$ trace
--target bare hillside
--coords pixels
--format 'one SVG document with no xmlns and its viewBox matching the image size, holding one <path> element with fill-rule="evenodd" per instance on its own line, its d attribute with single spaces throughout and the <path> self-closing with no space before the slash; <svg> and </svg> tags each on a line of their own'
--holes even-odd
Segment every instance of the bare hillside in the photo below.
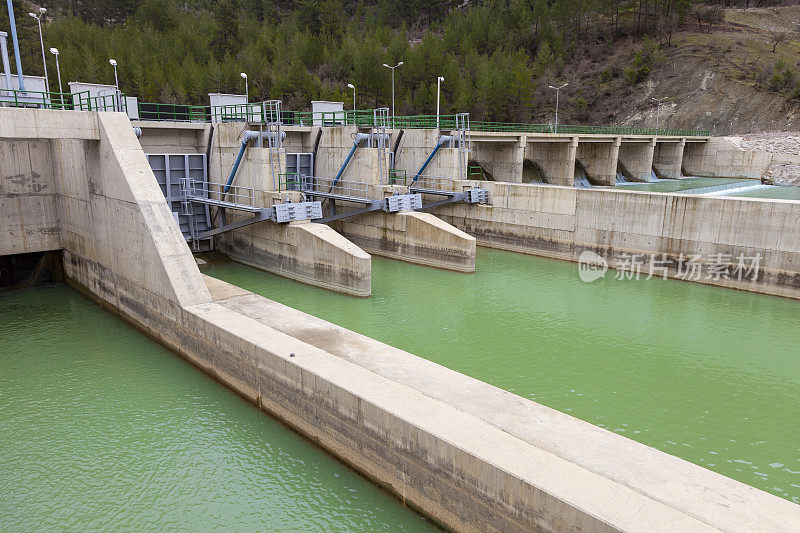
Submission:
<svg viewBox="0 0 800 533">
<path fill-rule="evenodd" d="M 655 126 L 656 106 L 652 98 L 667 98 L 660 110 L 660 126 L 709 128 L 718 134 L 795 130 L 800 128 L 800 5 L 763 9 L 733 9 L 725 11 L 725 22 L 702 32 L 690 21 L 673 37 L 671 46 L 654 46 L 652 69 L 644 81 L 633 84 L 624 71 L 633 63 L 635 53 L 643 48 L 640 42 L 620 42 L 600 59 L 589 59 L 567 67 L 574 97 L 577 93 L 589 101 L 585 106 L 569 104 L 568 118 L 572 120 L 640 126 Z"/>
</svg>

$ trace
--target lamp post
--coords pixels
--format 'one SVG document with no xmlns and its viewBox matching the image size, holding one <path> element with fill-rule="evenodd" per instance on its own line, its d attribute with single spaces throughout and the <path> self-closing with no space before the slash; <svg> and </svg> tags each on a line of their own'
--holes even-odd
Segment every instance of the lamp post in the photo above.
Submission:
<svg viewBox="0 0 800 533">
<path fill-rule="evenodd" d="M 662 106 L 662 102 L 667 99 L 667 97 L 663 97 L 661 98 L 651 98 L 651 100 L 657 104 L 656 130 L 658 130 L 659 126 L 660 112 L 660 107 Z"/>
<path fill-rule="evenodd" d="M 39 32 L 41 49 L 43 61 L 46 93 L 50 92 L 48 75 L 47 70 L 47 66 L 42 32 L 41 19 L 46 12 L 46 8 L 41 7 L 38 14 L 34 13 L 28 13 L 28 15 L 37 20 Z"/>
<path fill-rule="evenodd" d="M 556 91 L 556 97 L 555 120 L 555 128 L 554 133 L 557 133 L 558 121 L 558 113 L 559 97 L 559 93 L 561 89 L 562 89 L 569 84 L 565 83 L 558 87 L 550 86 L 548 87 Z"/>
<path fill-rule="evenodd" d="M 109 63 L 113 66 L 114 70 L 115 84 L 115 89 L 116 89 L 114 97 L 114 102 L 115 110 L 119 110 L 121 106 L 120 92 L 119 87 L 117 73 L 117 60 L 113 59 L 109 59 Z"/>
<path fill-rule="evenodd" d="M 63 108 L 63 92 L 61 79 L 59 62 L 58 58 L 59 52 L 55 47 L 50 47 L 50 51 L 55 57 L 59 87 L 59 94 L 62 110 Z"/>
<path fill-rule="evenodd" d="M 437 120 L 436 119 L 437 129 L 439 129 L 440 121 L 440 90 L 441 82 L 444 81 L 444 77 L 438 75 L 437 80 L 437 110 L 436 114 Z"/>
<path fill-rule="evenodd" d="M 245 81 L 246 95 L 246 103 L 249 103 L 249 95 L 248 78 L 247 74 L 241 71 L 240 75 L 244 80 Z"/>
<path fill-rule="evenodd" d="M 347 83 L 347 87 L 353 90 L 353 110 L 355 114 L 356 108 L 356 91 L 355 86 L 351 83 Z"/>
<path fill-rule="evenodd" d="M 114 70 L 115 82 L 115 87 L 118 91 L 119 89 L 117 73 L 117 61 L 114 59 L 109 59 L 109 63 L 113 66 Z"/>
<path fill-rule="evenodd" d="M 390 66 L 384 62 L 383 66 L 390 69 L 392 74 L 392 128 L 394 128 L 395 106 L 395 86 L 394 75 L 395 69 L 404 64 L 401 60 L 394 66 Z"/>
</svg>

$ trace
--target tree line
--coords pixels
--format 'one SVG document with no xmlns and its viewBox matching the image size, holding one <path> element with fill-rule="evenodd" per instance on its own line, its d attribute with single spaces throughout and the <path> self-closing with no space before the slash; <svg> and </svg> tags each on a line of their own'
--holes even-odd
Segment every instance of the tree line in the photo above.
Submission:
<svg viewBox="0 0 800 533">
<path fill-rule="evenodd" d="M 352 92 L 346 87 L 349 82 L 356 86 L 356 107 L 363 109 L 391 105 L 391 72 L 381 65 L 405 62 L 396 72 L 396 106 L 398 114 L 434 114 L 437 76 L 442 76 L 442 113 L 469 112 L 475 120 L 526 122 L 543 118 L 542 104 L 552 96 L 546 87 L 558 80 L 570 59 L 603 53 L 619 38 L 640 38 L 665 45 L 693 8 L 694 0 L 404 0 L 345 1 L 341 0 L 183 0 L 38 0 L 48 11 L 44 27 L 45 45 L 59 48 L 62 81 L 113 83 L 112 57 L 117 61 L 121 90 L 146 102 L 206 104 L 208 92 L 244 93 L 241 71 L 248 74 L 251 101 L 282 99 L 285 109 L 308 110 L 311 100 L 340 100 L 352 107 Z M 24 14 L 31 9 L 20 0 L 14 0 L 26 73 L 42 75 L 37 22 Z M 0 29 L 7 26 L 7 14 L 0 8 Z M 52 62 L 49 73 L 52 87 L 58 87 Z M 641 69 L 631 79 L 631 83 L 642 82 Z"/>
</svg>

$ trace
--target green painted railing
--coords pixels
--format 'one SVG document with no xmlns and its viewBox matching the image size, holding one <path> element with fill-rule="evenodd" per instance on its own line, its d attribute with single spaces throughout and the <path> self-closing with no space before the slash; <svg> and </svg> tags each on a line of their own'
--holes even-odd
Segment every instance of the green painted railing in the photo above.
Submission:
<svg viewBox="0 0 800 533">
<path fill-rule="evenodd" d="M 268 122 L 274 120 L 267 106 L 261 103 L 240 104 L 220 106 L 203 106 L 150 103 L 139 103 L 139 115 L 142 120 L 186 121 L 193 122 Z M 470 121 L 470 131 L 495 133 L 570 134 L 635 135 L 688 136 L 710 136 L 710 130 L 691 129 L 643 128 L 612 126 L 562 125 L 556 128 L 548 124 L 513 123 L 481 121 Z M 347 126 L 370 127 L 374 125 L 374 110 L 354 110 L 356 111 L 313 112 L 283 111 L 281 115 L 281 122 L 286 125 L 311 126 L 315 125 L 328 127 Z M 416 115 L 389 117 L 387 127 L 399 129 L 431 129 L 438 128 L 446 130 L 456 129 L 456 115 Z"/>
<path fill-rule="evenodd" d="M 393 185 L 394 184 L 401 184 L 405 185 L 407 180 L 406 170 L 402 169 L 389 169 L 389 184 Z"/>
<path fill-rule="evenodd" d="M 293 191 L 291 190 L 299 191 L 301 188 L 301 173 L 279 173 L 278 189 L 280 191 Z"/>
<path fill-rule="evenodd" d="M 21 90 L 8 90 L 2 89 L 0 93 L 0 105 L 8 107 L 19 107 L 64 110 L 101 111 L 127 111 L 126 99 L 123 93 L 96 96 L 92 96 L 88 90 L 76 93 L 67 93 Z"/>
<path fill-rule="evenodd" d="M 556 127 L 547 124 L 513 123 L 478 121 L 470 121 L 469 129 L 474 132 L 562 134 L 638 135 L 685 136 L 710 136 L 710 130 L 692 129 L 646 128 L 611 126 L 565 125 Z M 416 115 L 390 117 L 388 126 L 398 129 L 456 129 L 456 115 Z M 328 126 L 342 126 L 351 125 L 368 127 L 373 125 L 373 110 L 358 110 L 335 112 L 321 113 L 321 124 Z"/>
</svg>

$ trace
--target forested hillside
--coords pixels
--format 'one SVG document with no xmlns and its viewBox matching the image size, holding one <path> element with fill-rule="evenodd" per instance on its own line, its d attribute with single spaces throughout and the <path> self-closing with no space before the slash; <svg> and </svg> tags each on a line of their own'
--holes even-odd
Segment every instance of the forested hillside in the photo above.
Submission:
<svg viewBox="0 0 800 533">
<path fill-rule="evenodd" d="M 63 81 L 114 82 L 108 58 L 118 60 L 121 89 L 143 101 L 173 103 L 207 103 L 207 92 L 244 92 L 240 71 L 249 75 L 251 100 L 282 98 L 286 109 L 307 110 L 312 99 L 340 100 L 352 106 L 352 94 L 346 84 L 355 84 L 358 109 L 388 105 L 391 100 L 391 71 L 381 65 L 405 62 L 396 72 L 397 114 L 434 114 L 437 76 L 442 76 L 442 113 L 469 111 L 474 119 L 522 122 L 551 120 L 553 92 L 547 86 L 567 81 L 562 110 L 565 120 L 616 122 L 631 120 L 637 109 L 616 113 L 626 95 L 637 95 L 675 51 L 687 31 L 700 35 L 726 25 L 723 6 L 686 0 L 544 0 L 506 1 L 444 0 L 370 1 L 314 0 L 284 1 L 40 0 L 36 4 L 15 0 L 27 73 L 42 74 L 36 21 L 25 14 L 40 4 L 48 9 L 44 32 L 47 47 L 59 47 Z M 796 64 L 785 59 L 780 67 L 783 79 L 775 96 L 787 101 L 800 97 Z M 796 35 L 788 29 L 779 36 L 773 32 L 763 37 L 767 48 L 796 45 Z M 5 9 L 0 9 L 0 28 L 8 27 Z M 733 7 L 755 6 L 757 2 L 742 0 Z M 50 76 L 53 87 L 57 83 L 51 63 Z"/>
</svg>

